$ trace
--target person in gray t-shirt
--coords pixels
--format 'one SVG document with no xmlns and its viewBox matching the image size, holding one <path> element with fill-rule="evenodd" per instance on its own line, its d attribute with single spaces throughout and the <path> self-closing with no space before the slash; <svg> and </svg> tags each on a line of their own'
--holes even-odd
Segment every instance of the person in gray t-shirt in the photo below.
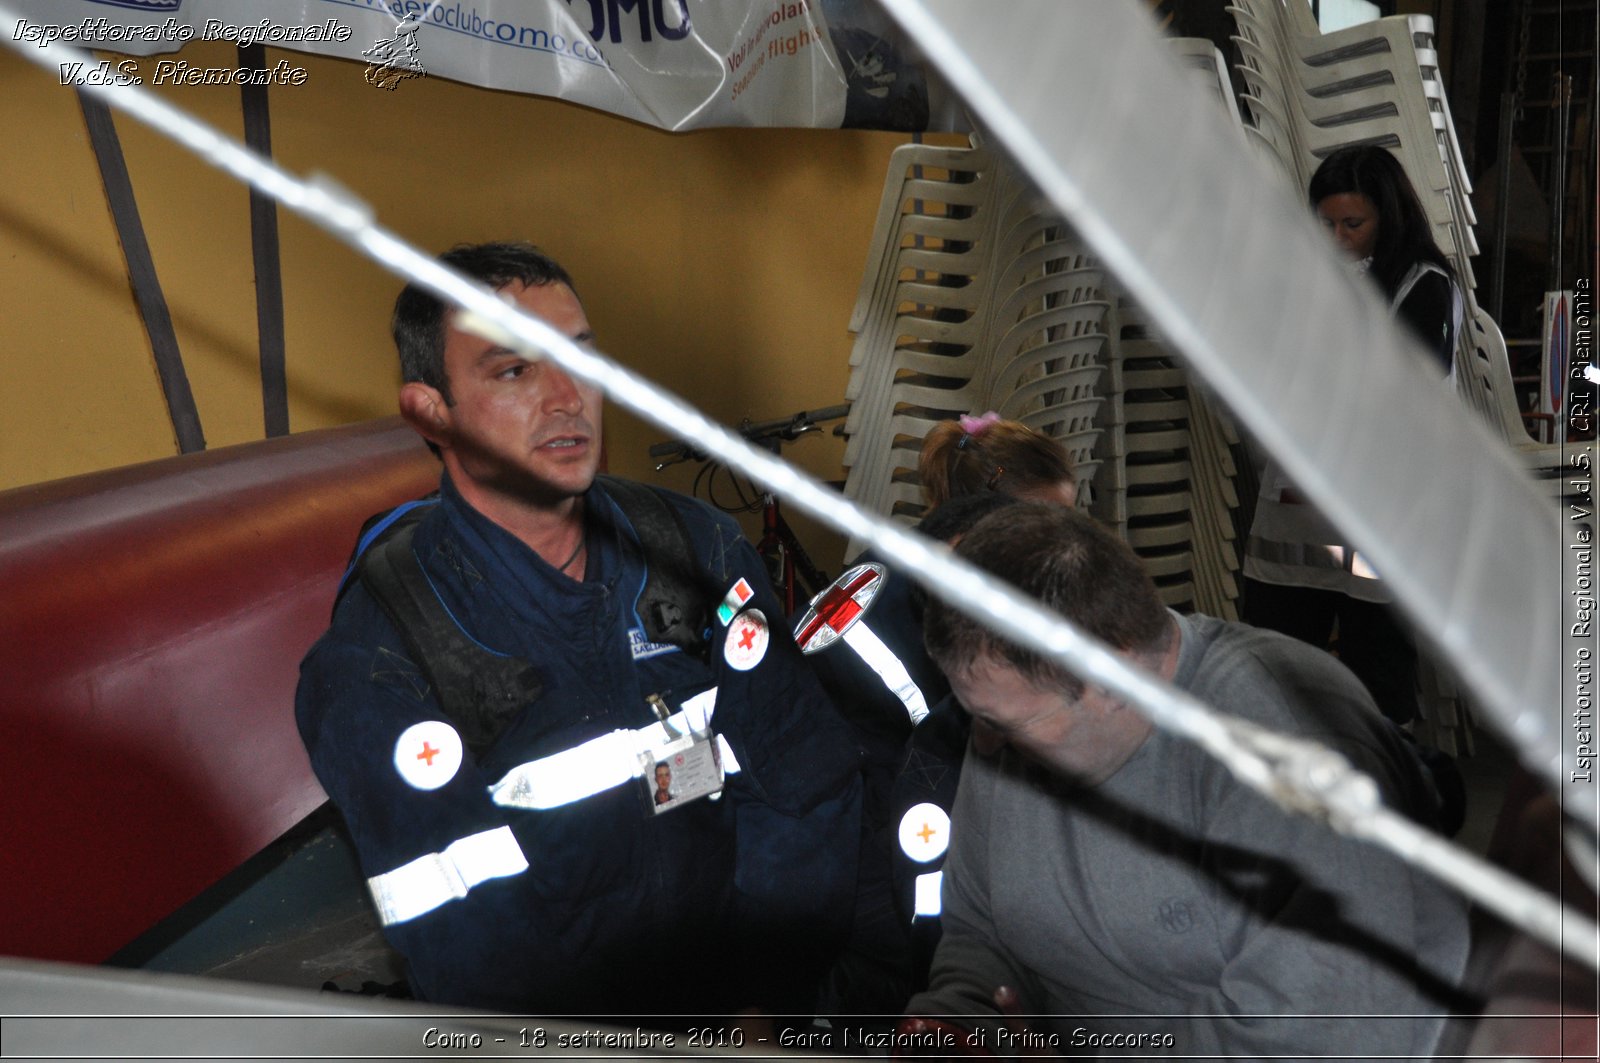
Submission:
<svg viewBox="0 0 1600 1063">
<path fill-rule="evenodd" d="M 1276 808 L 1197 747 L 1156 730 L 1132 707 L 1002 640 L 960 613 L 935 601 L 925 621 L 928 648 L 975 719 L 944 876 L 944 937 L 935 956 L 930 989 L 912 1000 L 907 1011 L 982 1029 L 986 1047 L 1008 1053 L 1020 1047 L 1249 1057 L 1428 1055 L 1438 1038 L 1468 949 L 1466 906 L 1456 895 L 1388 853 Z M 1203 616 L 1181 617 L 1165 609 L 1135 554 L 1085 514 L 1052 506 L 1015 506 L 978 524 L 959 545 L 961 556 L 1044 602 L 1145 669 L 1227 713 L 1333 748 L 1376 781 L 1388 806 L 1425 819 L 1432 804 L 1418 763 L 1354 677 L 1333 658 L 1284 636 Z M 1031 1014 L 1024 1038 L 993 1021 L 1002 1006 Z"/>
</svg>

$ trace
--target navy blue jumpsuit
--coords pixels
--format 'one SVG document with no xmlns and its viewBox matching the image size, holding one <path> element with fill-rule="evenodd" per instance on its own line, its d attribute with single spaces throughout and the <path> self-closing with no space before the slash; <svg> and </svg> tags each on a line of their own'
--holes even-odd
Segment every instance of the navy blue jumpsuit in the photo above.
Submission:
<svg viewBox="0 0 1600 1063">
<path fill-rule="evenodd" d="M 860 813 L 859 750 L 795 647 L 757 556 L 732 520 L 689 498 L 669 494 L 705 570 L 724 589 L 743 579 L 755 595 L 739 608 L 760 610 L 771 623 L 767 651 L 747 670 L 729 665 L 727 619 L 713 619 L 709 660 L 645 639 L 636 605 L 647 575 L 642 548 L 626 516 L 598 482 L 585 497 L 587 569 L 582 582 L 569 579 L 463 501 L 446 477 L 439 502 L 418 522 L 412 546 L 428 582 L 463 632 L 486 651 L 533 661 L 541 688 L 480 758 L 466 748 L 456 769 L 437 756 L 440 704 L 388 616 L 359 582 L 353 584 L 303 664 L 295 712 L 313 767 L 349 827 L 392 944 L 406 957 L 415 994 L 429 1001 L 524 1012 L 714 1014 L 749 1005 L 792 1006 L 830 956 L 850 918 L 856 863 Z M 724 748 L 725 791 L 656 816 L 645 783 L 635 778 L 554 808 L 506 807 L 490 789 L 520 766 L 656 720 L 646 696 L 659 694 L 672 709 L 715 686 L 712 726 Z"/>
</svg>

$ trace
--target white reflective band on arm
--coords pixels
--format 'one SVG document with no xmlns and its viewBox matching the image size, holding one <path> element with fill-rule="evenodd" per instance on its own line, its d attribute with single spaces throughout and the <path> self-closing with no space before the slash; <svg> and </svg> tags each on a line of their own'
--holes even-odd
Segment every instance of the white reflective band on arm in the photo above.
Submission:
<svg viewBox="0 0 1600 1063">
<path fill-rule="evenodd" d="M 501 806 L 544 811 L 588 798 L 641 776 L 646 769 L 640 755 L 690 732 L 708 730 L 715 707 L 716 687 L 685 701 L 683 710 L 667 718 L 635 730 L 620 729 L 589 740 L 578 746 L 516 766 L 489 789 L 492 799 Z M 720 748 L 725 755 L 723 770 L 725 775 L 740 770 L 725 741 Z"/>
<path fill-rule="evenodd" d="M 724 776 L 739 773 L 741 768 L 731 746 L 724 735 L 718 734 L 716 737 L 722 762 Z"/>
<path fill-rule="evenodd" d="M 692 729 L 703 730 L 708 728 L 715 709 L 717 688 L 713 687 L 685 701 L 682 713 L 689 719 Z"/>
<path fill-rule="evenodd" d="M 381 923 L 386 926 L 404 922 L 427 913 L 452 900 L 464 898 L 472 888 L 489 879 L 516 875 L 528 869 L 528 862 L 510 828 L 504 826 L 456 840 L 441 853 L 431 853 L 389 872 L 369 878 L 368 883 Z"/>
<path fill-rule="evenodd" d="M 919 724 L 928 714 L 929 710 L 923 694 L 897 656 L 865 623 L 857 621 L 843 633 L 844 640 L 877 674 L 903 704 L 913 724 Z"/>
<path fill-rule="evenodd" d="M 920 875 L 915 879 L 915 896 L 914 917 L 939 917 L 942 910 L 941 900 L 942 870 Z"/>
</svg>

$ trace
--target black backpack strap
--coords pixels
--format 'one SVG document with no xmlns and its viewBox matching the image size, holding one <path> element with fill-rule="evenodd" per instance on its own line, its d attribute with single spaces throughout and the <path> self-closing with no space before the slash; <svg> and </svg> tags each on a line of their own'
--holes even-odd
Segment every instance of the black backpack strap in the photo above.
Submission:
<svg viewBox="0 0 1600 1063">
<path fill-rule="evenodd" d="M 356 563 L 360 580 L 404 638 L 408 653 L 427 678 L 445 715 L 455 723 L 466 746 L 478 757 L 493 745 L 509 722 L 543 691 L 537 668 L 520 658 L 497 654 L 472 641 L 449 614 L 431 586 L 412 548 L 416 521 L 399 522 L 386 537 L 368 545 Z"/>
<path fill-rule="evenodd" d="M 425 496 L 402 504 L 390 510 L 377 513 L 368 518 L 363 524 L 337 589 L 334 605 L 335 611 L 346 590 L 356 575 L 357 566 L 362 556 L 372 544 L 393 533 L 401 526 L 420 520 L 430 507 L 439 502 L 439 492 L 435 491 Z"/>
<path fill-rule="evenodd" d="M 616 501 L 635 530 L 646 559 L 647 579 L 639 600 L 639 611 L 648 641 L 675 645 L 692 654 L 704 656 L 708 649 L 711 611 L 721 592 L 698 562 L 684 518 L 656 487 L 608 476 L 601 476 L 605 491 Z"/>
</svg>

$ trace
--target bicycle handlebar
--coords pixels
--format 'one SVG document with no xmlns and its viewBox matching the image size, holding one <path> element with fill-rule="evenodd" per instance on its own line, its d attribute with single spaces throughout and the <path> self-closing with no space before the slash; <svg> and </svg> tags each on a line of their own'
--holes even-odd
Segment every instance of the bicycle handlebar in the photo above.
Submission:
<svg viewBox="0 0 1600 1063">
<path fill-rule="evenodd" d="M 818 430 L 819 423 L 842 419 L 849 414 L 850 404 L 842 404 L 810 411 L 801 411 L 789 416 L 755 424 L 746 421 L 739 426 L 738 432 L 751 443 L 766 444 L 772 440 L 793 441 L 806 432 Z M 651 458 L 666 459 L 656 466 L 658 470 L 669 464 L 687 460 L 703 461 L 707 456 L 685 440 L 673 439 L 650 445 L 648 453 Z"/>
<path fill-rule="evenodd" d="M 740 434 L 752 442 L 762 442 L 769 438 L 775 437 L 789 441 L 796 439 L 801 433 L 817 429 L 819 422 L 842 419 L 849 414 L 850 404 L 841 404 L 812 411 L 800 411 L 790 416 L 756 424 L 744 423 L 739 428 Z"/>
<path fill-rule="evenodd" d="M 687 457 L 692 450 L 687 443 L 681 440 L 670 440 L 654 444 L 649 447 L 648 453 L 651 458 L 678 457 Z"/>
</svg>

